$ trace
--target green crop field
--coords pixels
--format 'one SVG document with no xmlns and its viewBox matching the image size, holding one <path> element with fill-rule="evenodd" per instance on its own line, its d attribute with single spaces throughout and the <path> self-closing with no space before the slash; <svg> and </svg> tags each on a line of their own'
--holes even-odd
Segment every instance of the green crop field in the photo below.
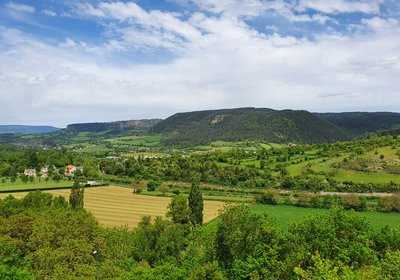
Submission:
<svg viewBox="0 0 400 280">
<path fill-rule="evenodd" d="M 256 205 L 251 205 L 250 208 L 254 213 L 261 214 L 266 214 L 272 217 L 276 220 L 277 224 L 281 226 L 286 227 L 292 223 L 297 222 L 307 216 L 314 215 L 318 215 L 325 214 L 330 210 L 326 209 L 304 208 L 300 207 L 280 205 L 262 205 L 258 204 Z M 356 212 L 360 217 L 364 217 L 370 222 L 372 226 L 376 228 L 380 228 L 387 225 L 393 227 L 400 228 L 400 213 L 392 213 L 370 212 Z"/>
<path fill-rule="evenodd" d="M 129 136 L 114 138 L 106 139 L 105 141 L 117 146 L 119 145 L 124 146 L 138 146 L 153 147 L 159 145 L 161 139 L 161 135 L 150 135 L 148 136 Z"/>
<path fill-rule="evenodd" d="M 89 145 L 85 147 L 81 148 L 77 150 L 75 150 L 75 152 L 82 153 L 89 153 L 106 152 L 113 151 L 113 150 L 109 148 L 104 145 L 100 145 L 100 144 L 98 145 Z"/>
<path fill-rule="evenodd" d="M 5 183 L 0 183 L 0 192 L 6 192 L 27 191 L 33 190 L 48 189 L 57 188 L 68 187 L 72 185 L 72 181 L 62 181 L 58 182 L 50 181 L 39 181 L 23 183 L 19 178 L 15 183 L 10 183 L 9 180 Z"/>
</svg>

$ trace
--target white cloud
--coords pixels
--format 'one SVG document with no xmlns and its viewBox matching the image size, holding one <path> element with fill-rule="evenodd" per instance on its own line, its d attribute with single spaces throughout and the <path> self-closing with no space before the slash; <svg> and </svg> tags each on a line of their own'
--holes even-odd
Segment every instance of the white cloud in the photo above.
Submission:
<svg viewBox="0 0 400 280">
<path fill-rule="evenodd" d="M 44 15 L 52 17 L 57 16 L 57 13 L 51 10 L 45 9 L 46 10 L 42 10 L 42 12 Z"/>
<path fill-rule="evenodd" d="M 216 14 L 197 12 L 185 16 L 154 10 L 147 11 L 133 3 L 111 2 L 75 7 L 75 14 L 100 21 L 108 29 L 104 44 L 95 45 L 82 43 L 77 39 L 68 37 L 56 46 L 42 41 L 15 29 L 0 27 L 0 104 L 7 104 L 0 112 L 0 120 L 15 120 L 19 122 L 64 125 L 71 122 L 98 121 L 153 117 L 165 117 L 178 111 L 247 106 L 302 109 L 313 111 L 395 110 L 400 108 L 399 88 L 400 62 L 400 24 L 397 20 L 378 17 L 361 20 L 359 27 L 369 31 L 345 35 L 336 32 L 325 32 L 315 35 L 315 40 L 279 34 L 279 28 L 270 27 L 274 34 L 270 35 L 257 31 L 246 23 L 241 16 L 227 10 L 231 1 L 221 1 L 221 8 L 215 10 Z M 136 48 L 147 54 L 148 49 L 166 49 L 174 52 L 174 57 L 161 63 L 139 62 L 133 57 L 125 55 Z M 292 22 L 301 20 L 324 23 L 333 20 L 324 14 L 299 14 L 287 12 L 288 7 L 274 0 L 276 10 L 286 14 L 287 18 L 296 15 Z M 272 1 L 253 1 L 259 3 L 271 5 Z M 250 10 L 241 14 L 251 15 Z"/>
<path fill-rule="evenodd" d="M 144 10 L 136 4 L 132 2 L 127 3 L 119 2 L 103 2 L 95 6 L 88 4 L 75 4 L 75 11 L 78 15 L 88 17 L 96 17 L 101 19 L 114 20 L 121 22 L 126 22 L 130 25 L 122 28 L 119 24 L 110 26 L 109 34 L 112 38 L 112 43 L 117 46 L 117 49 L 123 48 L 124 49 L 132 47 L 137 48 L 141 47 L 154 48 L 165 48 L 175 51 L 182 51 L 183 46 L 186 42 L 196 40 L 201 38 L 201 33 L 195 28 L 188 23 L 177 18 L 175 14 L 163 12 L 156 10 L 148 12 Z"/>
<path fill-rule="evenodd" d="M 300 0 L 300 1 L 296 9 L 299 11 L 304 11 L 308 9 L 315 10 L 324 13 L 329 14 L 348 13 L 359 12 L 369 14 L 375 14 L 379 13 L 380 9 L 380 4 L 382 4 L 384 0 L 359 0 L 355 1 L 351 0 L 328 0 L 330 1 L 322 0 Z"/>
<path fill-rule="evenodd" d="M 22 4 L 18 4 L 13 2 L 9 2 L 6 6 L 11 9 L 12 9 L 16 11 L 30 13 L 34 13 L 35 11 L 34 7 L 28 5 Z"/>
<path fill-rule="evenodd" d="M 66 38 L 64 42 L 58 45 L 61 47 L 67 47 L 65 48 L 72 47 L 76 47 L 78 44 L 75 42 L 76 41 L 70 38 Z"/>
<path fill-rule="evenodd" d="M 233 16 L 247 16 L 252 17 L 257 16 L 263 13 L 267 8 L 266 1 L 252 0 L 202 0 L 200 1 L 192 0 L 193 3 L 203 10 L 217 14 L 222 13 L 226 15 Z"/>
<path fill-rule="evenodd" d="M 399 26 L 399 21 L 396 19 L 391 18 L 387 19 L 385 19 L 378 17 L 373 17 L 375 18 L 368 19 L 364 19 L 360 22 L 363 22 L 361 23 L 376 31 L 379 30 L 388 30 L 390 31 L 398 26 Z"/>
<path fill-rule="evenodd" d="M 291 12 L 289 13 L 285 13 L 286 18 L 290 21 L 293 22 L 313 22 L 323 25 L 327 22 L 330 21 L 336 23 L 338 22 L 336 21 L 331 18 L 330 17 L 319 14 L 310 15 L 306 14 L 303 14 L 297 15 Z"/>
</svg>

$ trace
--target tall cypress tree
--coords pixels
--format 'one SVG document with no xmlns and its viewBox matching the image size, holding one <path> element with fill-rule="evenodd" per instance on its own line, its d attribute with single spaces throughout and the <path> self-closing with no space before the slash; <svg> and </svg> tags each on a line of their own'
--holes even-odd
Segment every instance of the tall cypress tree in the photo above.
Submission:
<svg viewBox="0 0 400 280">
<path fill-rule="evenodd" d="M 84 188 L 80 186 L 79 181 L 75 179 L 74 184 L 72 187 L 69 199 L 69 203 L 72 209 L 74 209 L 74 210 L 83 208 L 84 204 Z"/>
<path fill-rule="evenodd" d="M 191 187 L 188 199 L 189 200 L 190 216 L 190 221 L 191 221 L 193 225 L 201 225 L 203 222 L 203 207 L 204 209 L 202 194 L 199 187 L 199 183 L 195 182 L 193 182 Z"/>
</svg>

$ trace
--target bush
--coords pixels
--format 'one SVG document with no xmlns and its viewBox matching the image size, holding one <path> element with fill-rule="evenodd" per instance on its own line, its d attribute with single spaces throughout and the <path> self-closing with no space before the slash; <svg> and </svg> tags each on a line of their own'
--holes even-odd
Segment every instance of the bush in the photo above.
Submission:
<svg viewBox="0 0 400 280">
<path fill-rule="evenodd" d="M 400 212 L 400 194 L 398 193 L 393 195 L 392 195 L 393 211 Z"/>
<path fill-rule="evenodd" d="M 378 210 L 384 212 L 392 212 L 390 211 L 396 212 L 400 212 L 400 194 L 395 194 L 391 196 L 381 197 L 379 197 L 378 202 Z"/>
<path fill-rule="evenodd" d="M 158 189 L 162 194 L 164 197 L 169 190 L 170 190 L 168 186 L 162 185 L 159 187 L 158 188 Z"/>
<path fill-rule="evenodd" d="M 345 195 L 341 196 L 341 203 L 344 208 L 348 210 L 352 209 L 356 210 L 360 210 L 361 206 L 361 204 L 359 196 L 355 194 L 348 194 L 350 195 Z"/>
<path fill-rule="evenodd" d="M 257 202 L 263 204 L 277 205 L 278 203 L 278 195 L 276 191 L 269 191 L 264 193 L 263 193 L 257 198 Z"/>
<path fill-rule="evenodd" d="M 314 208 L 322 208 L 323 204 L 323 200 L 321 196 L 322 195 L 313 195 L 310 197 L 309 206 L 310 206 Z"/>
<path fill-rule="evenodd" d="M 383 197 L 379 197 L 378 202 L 378 206 L 377 204 L 378 210 L 378 211 L 387 212 L 391 212 L 393 208 L 392 199 L 392 197 L 382 196 Z"/>
<path fill-rule="evenodd" d="M 150 191 L 155 191 L 157 187 L 158 187 L 162 184 L 160 182 L 152 180 L 150 180 L 147 184 L 147 190 Z"/>
<path fill-rule="evenodd" d="M 338 197 L 335 195 L 324 195 L 322 200 L 322 207 L 325 208 L 330 208 L 335 205 L 338 204 Z"/>
<path fill-rule="evenodd" d="M 293 205 L 293 202 L 291 197 L 290 196 L 286 196 L 283 202 L 284 205 L 288 205 L 289 206 Z"/>
<path fill-rule="evenodd" d="M 303 207 L 309 207 L 311 198 L 312 195 L 306 192 L 303 192 L 299 194 L 297 205 Z"/>
<path fill-rule="evenodd" d="M 180 190 L 176 189 L 175 188 L 172 192 L 173 194 L 178 195 L 180 194 Z"/>
</svg>

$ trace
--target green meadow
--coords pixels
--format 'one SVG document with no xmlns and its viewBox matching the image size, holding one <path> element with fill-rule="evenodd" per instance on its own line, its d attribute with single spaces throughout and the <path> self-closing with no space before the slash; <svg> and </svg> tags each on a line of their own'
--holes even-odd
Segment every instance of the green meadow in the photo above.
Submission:
<svg viewBox="0 0 400 280">
<path fill-rule="evenodd" d="M 255 205 L 251 205 L 250 210 L 255 213 L 262 215 L 266 214 L 274 218 L 277 224 L 285 228 L 289 226 L 292 223 L 297 222 L 308 216 L 326 214 L 330 210 L 328 209 L 304 208 L 300 207 L 281 205 L 264 205 L 259 204 Z M 355 212 L 361 217 L 363 217 L 370 222 L 371 225 L 376 228 L 381 228 L 387 225 L 396 228 L 400 228 L 400 213 L 393 213 L 371 212 Z"/>
</svg>

